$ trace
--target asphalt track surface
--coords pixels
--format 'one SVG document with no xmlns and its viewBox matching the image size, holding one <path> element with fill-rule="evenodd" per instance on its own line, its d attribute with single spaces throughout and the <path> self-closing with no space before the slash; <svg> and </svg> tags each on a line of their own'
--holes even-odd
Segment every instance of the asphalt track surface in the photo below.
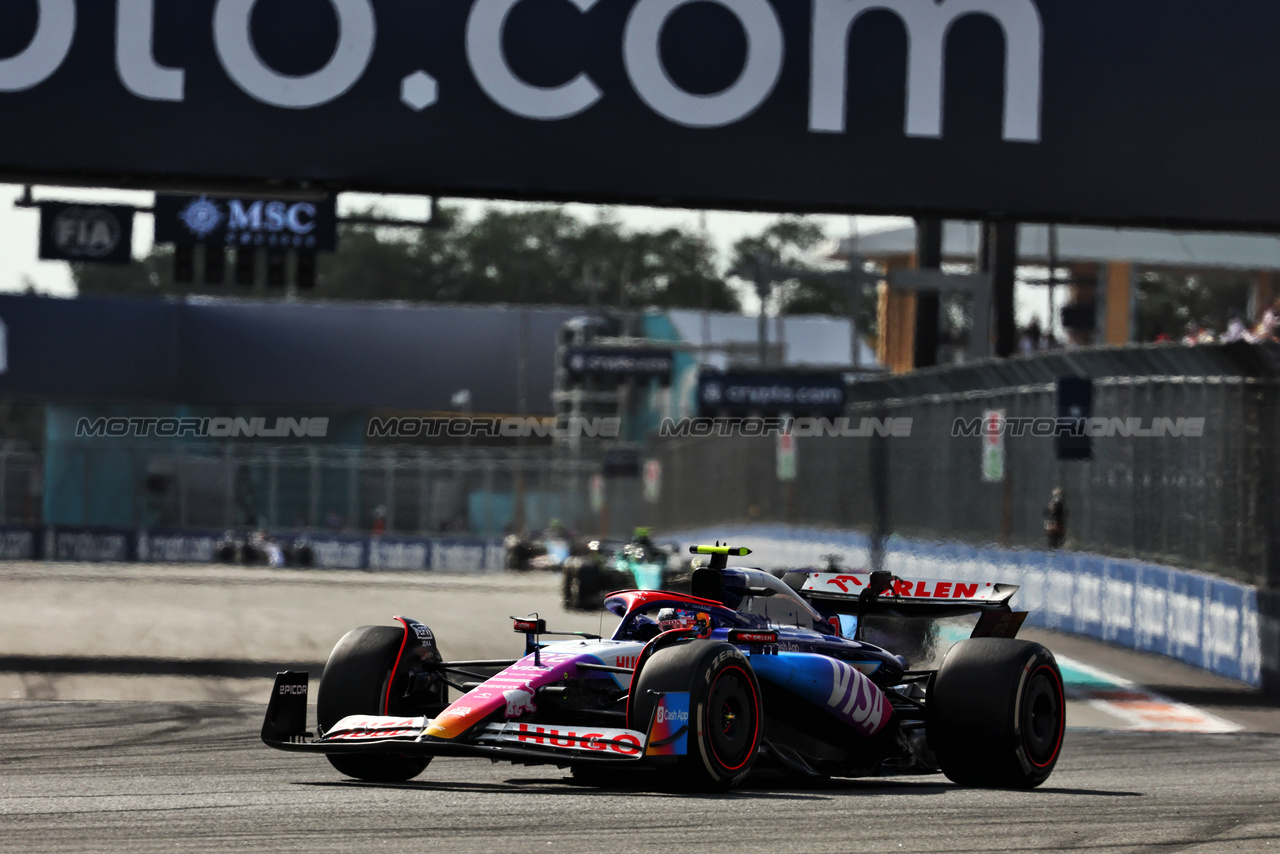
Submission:
<svg viewBox="0 0 1280 854">
<path fill-rule="evenodd" d="M 316 663 L 345 628 L 398 612 L 428 617 L 458 656 L 511 646 L 505 615 L 530 602 L 554 622 L 594 629 L 599 617 L 559 613 L 552 578 L 494 576 L 483 579 L 314 575 L 200 568 L 98 568 L 32 565 L 0 568 L 0 684 L 0 788 L 0 851 L 426 851 L 473 852 L 788 851 L 1280 851 L 1280 710 L 1274 700 L 1168 661 L 1061 636 L 1041 638 L 1057 651 L 1209 710 L 1244 728 L 1228 735 L 1115 731 L 1071 708 L 1068 723 L 1103 728 L 1069 731 L 1060 764 L 1044 787 L 1027 793 L 959 789 L 940 776 L 813 781 L 761 778 L 730 794 L 699 796 L 583 787 L 552 766 L 525 767 L 468 759 L 437 759 L 416 781 L 401 785 L 363 784 L 341 778 L 323 758 L 272 752 L 257 740 L 272 661 Z"/>
<path fill-rule="evenodd" d="M 655 851 L 806 852 L 955 852 L 1084 850 L 1093 852 L 1280 851 L 1280 738 L 1263 735 L 1204 736 L 1070 732 L 1059 767 L 1043 788 L 1029 792 L 962 790 L 939 776 L 820 782 L 761 780 L 728 794 L 697 796 L 584 788 L 553 767 L 521 767 L 469 759 L 437 759 L 418 780 L 397 786 L 345 782 L 320 757 L 299 757 L 267 750 L 256 740 L 260 708 L 246 705 L 100 703 L 96 704 L 7 701 L 0 711 L 0 849 L 16 852 L 165 851 L 248 851 L 651 852 Z"/>
</svg>

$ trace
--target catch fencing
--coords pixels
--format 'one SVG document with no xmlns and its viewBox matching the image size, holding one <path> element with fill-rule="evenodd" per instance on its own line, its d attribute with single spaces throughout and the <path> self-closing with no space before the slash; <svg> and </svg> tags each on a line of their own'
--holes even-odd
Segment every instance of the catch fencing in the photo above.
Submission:
<svg viewBox="0 0 1280 854">
<path fill-rule="evenodd" d="M 557 457 L 547 449 L 373 447 L 351 448 L 240 443 L 212 450 L 67 441 L 48 450 L 42 463 L 48 468 L 40 518 L 3 517 L 9 522 L 161 529 L 213 529 L 252 528 L 398 534 L 462 534 L 494 537 L 513 527 L 544 528 L 556 519 L 573 520 L 588 516 L 587 482 L 599 468 L 599 460 Z"/>
<path fill-rule="evenodd" d="M 1066 549 L 1204 571 L 1269 590 L 1280 590 L 1280 438 L 1280 345 L 1184 346 L 1170 345 L 1065 351 L 866 380 L 853 384 L 845 414 L 857 436 L 797 435 L 795 480 L 780 480 L 776 437 L 721 436 L 656 439 L 641 455 L 645 475 L 601 477 L 603 448 L 586 446 L 579 457 L 555 447 L 348 447 L 240 442 L 217 447 L 65 441 L 40 450 L 0 447 L 0 519 L 8 524 L 179 530 L 259 527 L 270 530 L 492 537 L 520 528 L 538 530 L 559 519 L 580 534 L 624 535 L 639 524 L 666 531 L 734 524 L 783 523 L 861 531 L 879 541 L 891 534 L 927 541 L 1035 548 L 1046 546 L 1045 510 L 1056 486 L 1064 490 Z M 1059 461 L 1052 435 L 1005 435 L 1001 480 L 984 481 L 984 437 L 956 434 L 956 424 L 972 424 L 994 409 L 1010 419 L 1053 419 L 1059 413 L 1054 380 L 1071 376 L 1093 378 L 1093 415 L 1124 428 L 1092 439 L 1092 460 Z M 1200 430 L 1144 437 L 1127 432 L 1130 419 L 1149 430 L 1157 419 L 1197 420 Z M 892 422 L 892 436 L 876 429 Z"/>
<path fill-rule="evenodd" d="M 1066 548 L 1201 570 L 1262 587 L 1280 587 L 1276 556 L 1278 407 L 1273 348 L 1169 347 L 1092 351 L 1086 360 L 1060 356 L 1022 358 L 961 371 L 933 371 L 854 388 L 855 402 L 846 409 L 852 427 L 871 436 L 797 436 L 795 481 L 778 480 L 777 439 L 740 436 L 668 439 L 654 450 L 663 470 L 662 501 L 652 508 L 656 525 L 684 529 L 735 523 L 785 523 L 897 534 L 915 539 L 1024 547 L 1046 546 L 1045 512 L 1055 486 L 1065 491 Z M 955 434 L 955 427 L 997 409 L 1010 419 L 1058 417 L 1054 377 L 1082 375 L 1094 379 L 1093 416 L 1123 421 L 1114 435 L 1094 437 L 1091 461 L 1058 461 L 1053 436 L 1005 435 L 1002 480 L 983 481 L 983 436 Z M 1204 419 L 1200 435 L 1126 436 L 1132 418 L 1146 431 L 1159 419 Z M 886 419 L 910 419 L 909 435 L 881 436 L 875 428 Z"/>
<path fill-rule="evenodd" d="M 38 523 L 42 518 L 43 472 L 43 460 L 41 454 L 31 449 L 13 442 L 2 442 L 0 446 L 0 523 L 29 524 Z"/>
</svg>

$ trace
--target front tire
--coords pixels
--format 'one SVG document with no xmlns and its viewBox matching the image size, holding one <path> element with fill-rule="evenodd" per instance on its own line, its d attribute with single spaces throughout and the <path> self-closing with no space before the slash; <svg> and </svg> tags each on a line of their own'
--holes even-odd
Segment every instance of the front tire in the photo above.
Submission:
<svg viewBox="0 0 1280 854">
<path fill-rule="evenodd" d="M 663 772 L 672 787 L 721 792 L 739 784 L 749 775 L 760 747 L 763 723 L 760 687 L 747 659 L 737 648 L 725 643 L 696 640 L 656 650 L 643 664 L 633 683 L 628 711 L 628 728 L 647 732 L 661 694 L 689 692 L 689 715 L 686 754 Z"/>
<path fill-rule="evenodd" d="M 1012 639 L 979 638 L 960 641 L 947 654 L 928 693 L 928 738 L 943 773 L 956 784 L 974 787 L 1028 789 L 1041 785 L 1051 774 L 1060 754 L 1065 728 L 1065 696 L 1061 674 L 1052 653 L 1040 644 Z"/>
<path fill-rule="evenodd" d="M 387 685 L 404 639 L 404 629 L 398 627 L 366 626 L 349 631 L 335 646 L 328 659 L 319 684 L 316 716 L 322 730 L 327 730 L 347 715 L 395 715 L 403 713 L 395 707 L 396 697 L 387 698 Z M 373 753 L 369 754 L 328 754 L 327 759 L 341 774 L 363 780 L 379 782 L 403 782 L 419 775 L 430 763 L 430 757 Z"/>
</svg>

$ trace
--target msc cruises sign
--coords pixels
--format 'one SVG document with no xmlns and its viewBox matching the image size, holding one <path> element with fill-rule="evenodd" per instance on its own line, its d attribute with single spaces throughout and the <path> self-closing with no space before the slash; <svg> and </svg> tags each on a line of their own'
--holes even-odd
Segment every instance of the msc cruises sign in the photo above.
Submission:
<svg viewBox="0 0 1280 854">
<path fill-rule="evenodd" d="M 157 194 L 155 206 L 155 242 L 162 243 L 292 248 L 331 251 L 336 247 L 336 212 L 334 200 L 312 201 L 169 195 Z"/>
<path fill-rule="evenodd" d="M 24 132 L 0 135 L 0 173 L 276 182 L 347 189 L 858 211 L 891 211 L 1220 225 L 1280 225 L 1280 179 L 1265 141 L 1280 135 L 1280 118 L 1256 106 L 1280 100 L 1280 77 L 1268 61 L 1280 32 L 1280 5 L 1180 0 L 1138 4 L 1043 0 L 460 0 L 446 4 L 380 0 L 29 0 L 0 10 L 0 119 Z"/>
</svg>

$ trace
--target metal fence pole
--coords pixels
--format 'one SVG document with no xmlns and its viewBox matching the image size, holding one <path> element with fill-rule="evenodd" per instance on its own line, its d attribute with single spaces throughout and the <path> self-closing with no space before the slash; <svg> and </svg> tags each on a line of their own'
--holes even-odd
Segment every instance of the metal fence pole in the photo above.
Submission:
<svg viewBox="0 0 1280 854">
<path fill-rule="evenodd" d="M 395 503 L 394 499 L 395 467 L 396 461 L 393 453 L 387 450 L 384 454 L 384 461 L 385 481 L 384 485 L 385 505 L 385 527 L 387 533 L 393 532 L 395 525 Z"/>
<path fill-rule="evenodd" d="M 484 534 L 492 534 L 496 529 L 493 506 L 495 465 L 492 457 L 487 457 L 483 477 L 484 499 Z"/>
<path fill-rule="evenodd" d="M 174 464 L 175 475 L 178 481 L 177 485 L 179 501 L 179 518 L 180 526 L 184 528 L 189 527 L 189 514 L 188 510 L 190 477 L 187 457 L 175 457 Z"/>
<path fill-rule="evenodd" d="M 418 533 L 427 533 L 429 522 L 428 510 L 429 498 L 429 480 L 427 474 L 428 459 L 424 450 L 417 450 L 415 461 L 418 478 L 419 491 L 418 512 Z"/>
<path fill-rule="evenodd" d="M 81 448 L 82 490 L 82 515 L 81 524 L 90 525 L 90 500 L 91 478 L 91 465 L 89 449 Z"/>
<path fill-rule="evenodd" d="M 9 452 L 7 445 L 0 453 L 0 521 L 8 522 L 7 501 L 7 479 Z"/>
<path fill-rule="evenodd" d="M 355 450 L 350 450 L 347 455 L 348 481 L 347 522 L 347 529 L 359 529 L 358 506 L 358 478 L 359 452 Z"/>
<path fill-rule="evenodd" d="M 308 478 L 308 527 L 313 530 L 320 527 L 320 511 L 321 473 L 319 456 L 315 448 L 307 447 Z"/>
<path fill-rule="evenodd" d="M 224 448 L 223 457 L 223 482 L 225 487 L 224 500 L 224 527 L 229 529 L 234 527 L 234 468 L 231 455 L 231 449 L 229 445 Z"/>
<path fill-rule="evenodd" d="M 437 521 L 438 515 L 435 498 L 436 493 L 438 468 L 434 458 L 424 461 L 428 487 L 426 495 L 426 509 L 425 513 L 427 521 L 425 530 L 429 532 L 435 532 L 440 528 Z"/>
<path fill-rule="evenodd" d="M 269 530 L 275 530 L 278 526 L 278 465 L 276 448 L 272 447 L 267 450 L 268 474 L 268 509 L 267 513 Z"/>
</svg>

